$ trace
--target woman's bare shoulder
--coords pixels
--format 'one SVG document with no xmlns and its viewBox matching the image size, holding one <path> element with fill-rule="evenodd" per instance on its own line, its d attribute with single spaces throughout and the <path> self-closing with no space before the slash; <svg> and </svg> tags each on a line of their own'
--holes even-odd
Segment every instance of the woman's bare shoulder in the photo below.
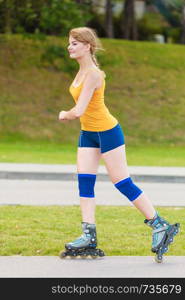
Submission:
<svg viewBox="0 0 185 300">
<path fill-rule="evenodd" d="M 104 78 L 106 77 L 106 76 L 105 72 L 99 68 L 98 67 L 96 68 L 90 69 L 89 72 L 92 72 L 91 75 L 92 73 L 101 74 L 102 77 L 102 73 Z"/>
<path fill-rule="evenodd" d="M 87 71 L 84 81 L 84 85 L 85 84 L 87 83 L 91 85 L 92 84 L 96 85 L 96 88 L 100 88 L 98 87 L 101 86 L 102 82 L 102 77 L 104 78 L 106 76 L 102 76 L 102 75 L 102 71 L 104 75 L 105 74 L 104 71 L 103 71 L 98 68 L 94 68 L 89 70 L 88 69 L 88 73 Z"/>
<path fill-rule="evenodd" d="M 104 78 L 106 78 L 106 74 L 102 69 L 102 72 L 104 76 Z"/>
<path fill-rule="evenodd" d="M 99 70 L 103 75 L 105 79 L 106 75 L 106 74 L 103 70 L 99 69 Z"/>
</svg>

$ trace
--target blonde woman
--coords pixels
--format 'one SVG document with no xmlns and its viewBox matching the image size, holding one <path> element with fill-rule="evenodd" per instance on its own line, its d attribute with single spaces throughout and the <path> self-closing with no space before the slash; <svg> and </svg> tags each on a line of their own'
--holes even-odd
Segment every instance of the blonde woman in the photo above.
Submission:
<svg viewBox="0 0 185 300">
<path fill-rule="evenodd" d="M 161 262 L 163 254 L 168 250 L 168 246 L 173 240 L 174 235 L 178 233 L 179 224 L 172 225 L 158 215 L 155 209 L 145 193 L 133 182 L 128 170 L 125 149 L 124 134 L 118 121 L 109 111 L 104 102 L 105 78 L 105 73 L 101 70 L 96 57 L 96 51 L 103 50 L 101 43 L 94 29 L 87 27 L 78 27 L 69 31 L 69 42 L 68 49 L 70 58 L 76 60 L 79 65 L 79 69 L 69 89 L 70 92 L 75 101 L 75 105 L 70 111 L 61 111 L 59 114 L 59 121 L 63 122 L 80 118 L 81 128 L 79 138 L 77 156 L 77 167 L 80 204 L 82 216 L 82 229 L 83 233 L 80 237 L 65 245 L 67 251 L 62 254 L 64 256 L 68 255 L 72 256 L 81 255 L 103 256 L 104 254 L 101 250 L 96 248 L 97 244 L 97 239 L 95 219 L 95 198 L 94 189 L 99 162 L 100 158 L 103 158 L 107 170 L 112 182 L 117 189 L 132 202 L 135 207 L 143 214 L 145 218 L 144 222 L 153 229 L 152 251 L 156 253 L 156 261 Z"/>
</svg>

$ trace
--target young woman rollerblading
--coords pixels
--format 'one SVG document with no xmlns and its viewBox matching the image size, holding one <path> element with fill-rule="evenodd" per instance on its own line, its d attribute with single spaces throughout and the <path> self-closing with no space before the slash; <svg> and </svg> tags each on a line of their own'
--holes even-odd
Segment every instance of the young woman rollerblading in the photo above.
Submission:
<svg viewBox="0 0 185 300">
<path fill-rule="evenodd" d="M 69 89 L 70 92 L 75 102 L 75 106 L 68 111 L 61 111 L 59 114 L 59 121 L 64 122 L 80 118 L 81 128 L 78 141 L 77 162 L 78 183 L 82 220 L 82 236 L 65 245 L 66 251 L 61 253 L 61 257 L 71 256 L 71 257 L 92 255 L 92 257 L 103 256 L 103 251 L 97 248 L 97 241 L 95 215 L 95 194 L 94 189 L 100 158 L 103 158 L 107 170 L 112 182 L 117 189 L 132 202 L 135 207 L 145 216 L 145 223 L 153 229 L 152 236 L 153 236 L 152 249 L 156 254 L 156 261 L 161 262 L 163 254 L 168 250 L 168 247 L 179 230 L 179 224 L 172 225 L 160 217 L 157 213 L 150 200 L 144 192 L 135 184 L 130 176 L 127 165 L 124 135 L 121 127 L 118 121 L 110 112 L 104 102 L 104 93 L 106 82 L 106 76 L 103 70 L 101 70 L 96 58 L 96 52 L 103 49 L 100 41 L 94 29 L 87 27 L 78 27 L 70 30 L 69 35 L 69 42 L 68 49 L 70 58 L 76 60 L 79 65 L 79 69 Z"/>
</svg>

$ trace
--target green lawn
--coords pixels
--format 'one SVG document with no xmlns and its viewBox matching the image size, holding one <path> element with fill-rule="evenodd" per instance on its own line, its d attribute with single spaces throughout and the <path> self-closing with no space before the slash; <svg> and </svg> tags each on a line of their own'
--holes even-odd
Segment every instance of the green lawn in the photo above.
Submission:
<svg viewBox="0 0 185 300">
<path fill-rule="evenodd" d="M 81 235 L 81 215 L 79 206 L 18 206 L 0 206 L 0 255 L 26 255 L 30 256 L 34 255 L 58 255 L 60 251 L 64 249 L 64 244 L 72 240 Z M 115 255 L 135 255 L 142 256 L 153 255 L 150 250 L 151 246 L 151 229 L 143 223 L 144 217 L 133 207 L 122 207 L 97 206 L 96 213 L 97 233 L 99 242 L 98 247 L 102 248 L 108 256 Z M 185 223 L 185 208 L 179 207 L 174 208 L 170 207 L 157 207 L 158 212 L 171 223 L 177 222 L 181 223 L 181 231 L 175 238 L 175 243 L 170 245 L 169 255 L 184 255 L 185 251 L 184 227 Z"/>
<path fill-rule="evenodd" d="M 16 142 L 14 143 L 0 143 L 0 162 L 26 163 L 61 164 L 76 164 L 76 159 L 77 145 L 72 145 L 48 143 L 26 143 Z M 174 166 L 185 167 L 185 147 L 181 146 L 166 146 L 148 145 L 146 146 L 126 146 L 127 156 L 127 160 L 129 165 L 152 166 Z M 101 159 L 100 163 L 104 164 L 103 160 Z"/>
<path fill-rule="evenodd" d="M 184 122 L 185 110 L 184 100 L 185 90 L 185 53 L 183 45 L 173 44 L 161 44 L 153 42 L 130 41 L 119 39 L 111 39 L 101 38 L 102 43 L 106 51 L 98 55 L 99 64 L 106 74 L 105 103 L 112 114 L 117 118 L 123 129 L 127 144 L 131 146 L 163 145 L 174 146 L 185 146 Z M 74 145 L 80 128 L 79 119 L 62 124 L 58 120 L 59 111 L 71 109 L 75 103 L 69 91 L 69 87 L 78 69 L 78 64 L 69 58 L 67 52 L 67 37 L 49 37 L 47 42 L 24 39 L 14 34 L 7 37 L 1 34 L 0 63 L 0 132 L 1 142 L 11 141 L 12 145 L 16 141 L 47 141 L 65 145 L 69 144 Z M 43 62 L 42 57 L 46 45 L 62 46 L 67 56 L 61 58 Z M 64 66 L 66 62 L 68 69 Z"/>
<path fill-rule="evenodd" d="M 184 46 L 167 44 L 163 45 L 151 42 L 145 42 L 108 39 L 101 39 L 106 52 L 99 56 L 100 65 L 107 75 L 106 79 L 105 102 L 111 113 L 117 118 L 123 129 L 127 147 L 127 160 L 129 165 L 164 166 L 185 166 L 185 147 L 184 122 L 185 108 L 184 104 L 185 86 L 185 57 Z M 29 163 L 58 164 L 75 164 L 78 137 L 80 128 L 79 119 L 63 124 L 59 123 L 58 115 L 61 110 L 67 110 L 73 107 L 75 103 L 68 90 L 77 70 L 77 65 L 74 61 L 73 70 L 67 72 L 62 69 L 57 69 L 58 65 L 63 66 L 63 62 L 69 62 L 69 58 L 56 59 L 53 64 L 41 60 L 45 45 L 42 41 L 23 40 L 17 35 L 12 35 L 8 39 L 1 34 L 0 61 L 0 108 L 0 162 Z M 65 242 L 72 240 L 81 234 L 80 224 L 81 220 L 79 206 L 64 207 L 60 206 L 41 207 L 37 206 L 0 206 L 0 255 L 58 255 L 63 248 Z M 107 255 L 151 255 L 151 230 L 143 222 L 143 218 L 135 209 L 128 207 L 115 207 L 97 206 L 97 225 L 99 245 Z M 171 222 L 181 222 L 181 232 L 175 239 L 175 243 L 171 245 L 169 255 L 184 255 L 185 243 L 183 227 L 185 222 L 185 208 L 161 208 L 157 210 Z M 66 48 L 67 43 L 66 38 L 60 38 L 50 37 L 48 43 Z"/>
</svg>

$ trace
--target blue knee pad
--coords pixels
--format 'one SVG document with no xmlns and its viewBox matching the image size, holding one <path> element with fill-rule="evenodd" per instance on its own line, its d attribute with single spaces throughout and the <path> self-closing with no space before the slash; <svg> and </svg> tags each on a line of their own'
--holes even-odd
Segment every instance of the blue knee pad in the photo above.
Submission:
<svg viewBox="0 0 185 300">
<path fill-rule="evenodd" d="M 142 192 L 142 190 L 141 190 L 135 185 L 130 177 L 124 179 L 119 182 L 115 184 L 115 187 L 131 201 L 134 201 Z"/>
<path fill-rule="evenodd" d="M 95 197 L 94 191 L 94 187 L 96 179 L 96 175 L 94 174 L 78 174 L 78 180 L 79 196 L 82 197 L 88 197 L 90 198 Z"/>
</svg>

